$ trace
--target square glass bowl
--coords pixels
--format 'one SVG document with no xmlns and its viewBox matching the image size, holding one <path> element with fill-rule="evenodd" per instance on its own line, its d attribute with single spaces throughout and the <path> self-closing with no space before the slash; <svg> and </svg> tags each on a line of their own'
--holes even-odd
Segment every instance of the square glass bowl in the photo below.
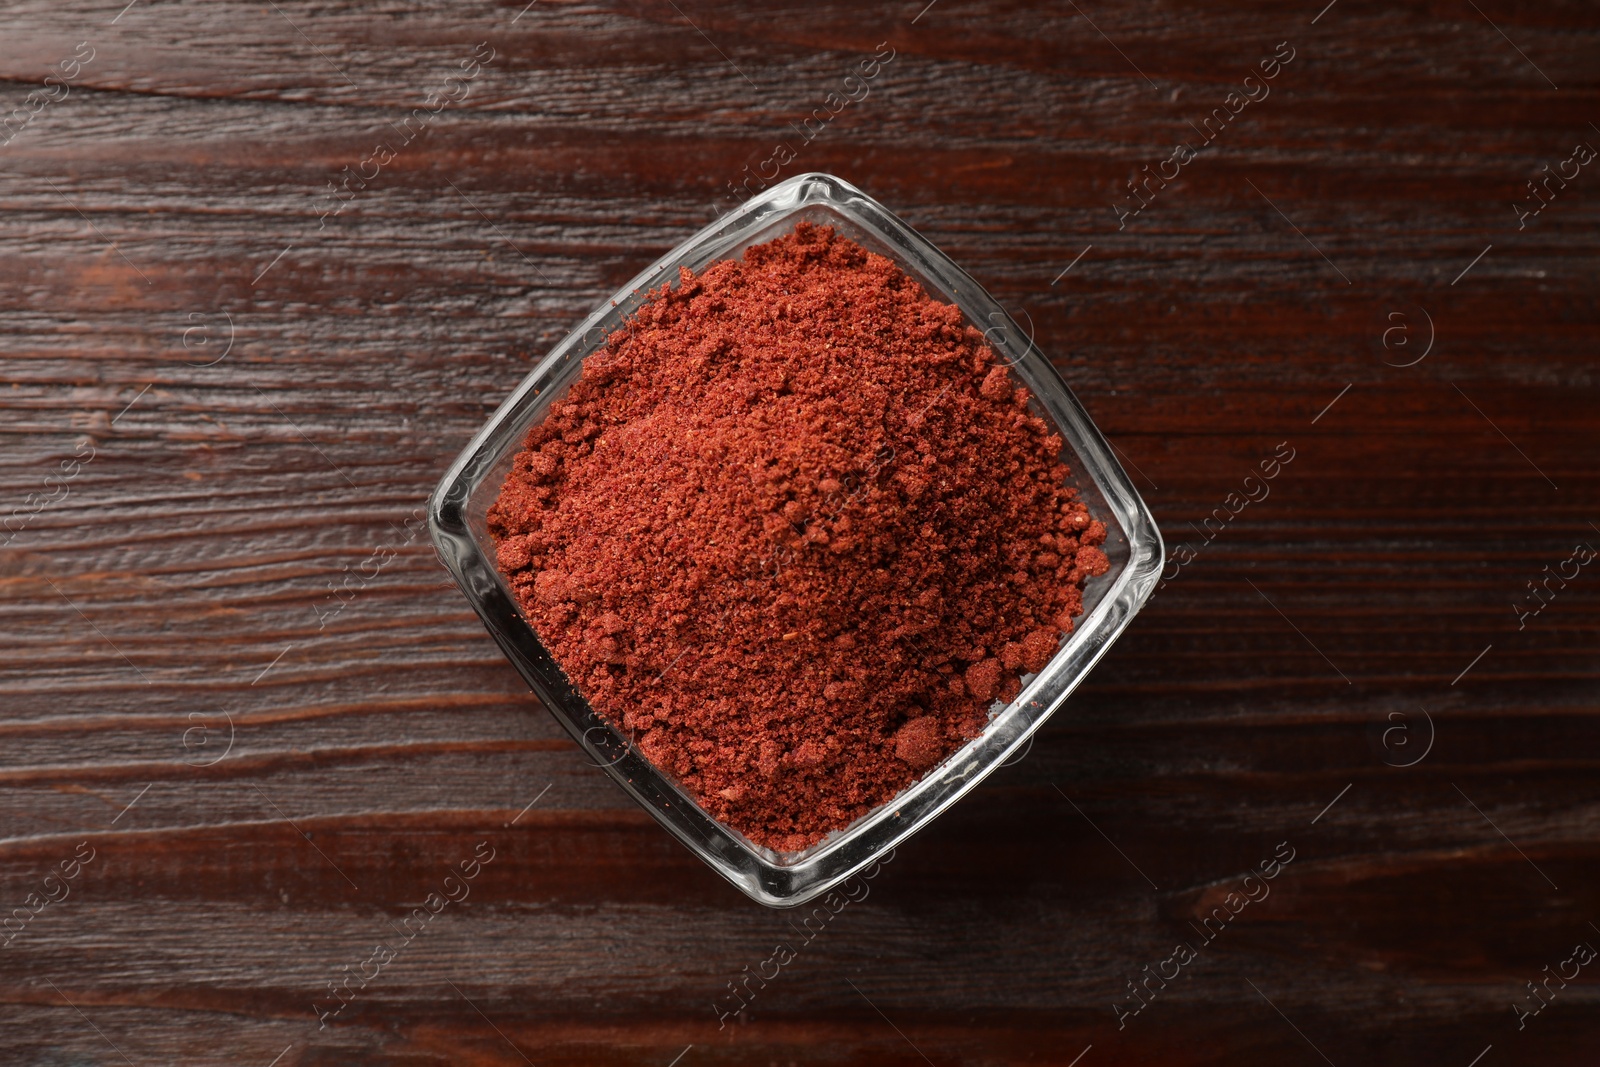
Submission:
<svg viewBox="0 0 1600 1067">
<path fill-rule="evenodd" d="M 1010 757 L 1065 700 L 1149 598 L 1162 568 L 1164 546 L 1148 509 L 1105 441 L 1054 368 L 1003 308 L 960 267 L 875 200 L 837 177 L 809 172 L 760 193 L 665 254 L 594 311 L 536 365 L 449 468 L 429 503 L 429 527 L 442 559 L 498 644 L 551 713 L 612 778 L 697 856 L 753 899 L 772 908 L 798 905 L 826 891 L 883 856 L 946 809 Z M 1091 515 L 1105 523 L 1110 570 L 1084 587 L 1084 613 L 1050 662 L 1003 708 L 997 700 L 985 731 L 886 804 L 802 852 L 778 853 L 758 845 L 708 815 L 667 775 L 643 757 L 620 731 L 596 714 L 568 681 L 521 612 L 500 571 L 486 516 L 527 434 L 578 376 L 582 364 L 643 300 L 652 286 L 676 282 L 680 265 L 699 273 L 713 261 L 739 257 L 746 248 L 790 232 L 801 220 L 819 223 L 894 261 L 933 297 L 957 305 L 1034 397 L 1033 412 L 1053 424 L 1065 443 L 1063 458 Z"/>
</svg>

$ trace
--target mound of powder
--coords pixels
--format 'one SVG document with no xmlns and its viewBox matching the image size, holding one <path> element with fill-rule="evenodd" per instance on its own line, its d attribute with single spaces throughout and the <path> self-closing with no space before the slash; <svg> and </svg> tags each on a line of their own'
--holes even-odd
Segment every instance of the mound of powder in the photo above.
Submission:
<svg viewBox="0 0 1600 1067">
<path fill-rule="evenodd" d="M 1104 530 L 1067 485 L 1061 442 L 958 308 L 932 299 L 893 263 L 822 227 L 802 223 L 791 233 L 653 291 L 528 437 L 488 517 L 500 564 L 532 626 L 578 691 L 714 817 L 774 851 L 801 850 L 886 802 L 983 729 L 992 702 L 1015 697 L 1022 673 L 1042 669 L 1082 609 L 1081 584 L 1108 569 Z"/>
</svg>

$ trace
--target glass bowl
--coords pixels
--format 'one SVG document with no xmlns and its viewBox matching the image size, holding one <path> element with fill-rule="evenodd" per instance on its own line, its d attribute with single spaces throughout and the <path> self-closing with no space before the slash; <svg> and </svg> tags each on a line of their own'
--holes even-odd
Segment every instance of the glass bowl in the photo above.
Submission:
<svg viewBox="0 0 1600 1067">
<path fill-rule="evenodd" d="M 826 174 L 808 172 L 768 189 L 692 236 L 650 266 L 594 311 L 532 369 L 450 467 L 429 502 L 429 526 L 439 553 L 486 627 L 550 712 L 612 778 L 703 861 L 749 896 L 768 907 L 789 907 L 810 900 L 882 857 L 945 810 L 1009 758 L 1065 700 L 1149 598 L 1161 571 L 1164 547 L 1153 518 L 1106 442 L 1050 363 L 996 301 L 956 264 L 875 200 L 848 183 Z M 894 261 L 933 297 L 956 304 L 1034 397 L 1033 412 L 1053 424 L 1065 442 L 1063 458 L 1091 515 L 1106 524 L 1109 571 L 1084 586 L 1084 615 L 1043 670 L 1028 676 L 1014 702 L 993 708 L 986 730 L 893 799 L 804 851 L 781 853 L 759 846 L 707 814 L 671 778 L 642 756 L 622 733 L 595 713 L 566 678 L 523 615 L 498 568 L 486 516 L 527 433 L 578 376 L 581 365 L 645 298 L 650 287 L 676 281 L 679 265 L 698 273 L 715 260 L 737 258 L 748 247 L 787 233 L 801 220 L 830 225 L 840 234 Z"/>
</svg>

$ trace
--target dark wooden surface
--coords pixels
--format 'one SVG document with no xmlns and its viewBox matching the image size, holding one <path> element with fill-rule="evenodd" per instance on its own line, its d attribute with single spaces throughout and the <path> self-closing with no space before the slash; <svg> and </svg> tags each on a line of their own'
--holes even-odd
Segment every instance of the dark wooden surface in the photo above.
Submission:
<svg viewBox="0 0 1600 1067">
<path fill-rule="evenodd" d="M 1600 970 L 1588 966 L 1520 1029 L 1512 1005 L 1584 940 L 1600 947 L 1600 576 L 1591 564 L 1518 629 L 1527 583 L 1600 538 L 1599 167 L 1588 165 L 1521 231 L 1513 207 L 1537 173 L 1600 141 L 1600 11 L 1579 2 L 1290 3 L 1132 3 L 905 2 L 522 4 L 68 3 L 10 2 L 0 32 L 0 112 L 10 112 L 84 41 L 94 57 L 0 154 L 0 540 L 0 905 L 59 893 L 0 952 L 0 1063 L 29 1065 L 698 1064 L 1592 1064 L 1600 1031 Z M 467 438 L 538 356 L 599 299 L 715 214 L 717 194 L 786 139 L 799 148 L 783 175 L 825 169 L 860 184 L 929 235 L 1021 315 L 1124 455 L 1175 550 L 1284 441 L 1294 461 L 1162 590 L 1035 745 L 917 839 L 720 1033 L 712 1001 L 792 931 L 719 880 L 621 795 L 536 705 L 406 522 Z M 1113 209 L 1129 176 L 1161 160 L 1282 41 L 1296 52 L 1271 87 L 1123 231 Z M 1282 841 L 1295 860 L 1122 1030 L 1113 1004 Z M 483 840 L 496 859 L 323 1030 L 313 1009 Z M 326 182 L 371 153 L 483 41 L 495 59 L 322 230 Z M 895 56 L 809 145 L 792 130 L 883 41 Z"/>
</svg>

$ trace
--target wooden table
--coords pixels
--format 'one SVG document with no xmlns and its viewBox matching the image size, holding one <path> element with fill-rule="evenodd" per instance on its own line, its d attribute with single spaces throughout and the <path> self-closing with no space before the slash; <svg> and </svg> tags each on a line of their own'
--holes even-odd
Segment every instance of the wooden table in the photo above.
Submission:
<svg viewBox="0 0 1600 1067">
<path fill-rule="evenodd" d="M 0 1060 L 7 1064 L 539 1064 L 1590 1065 L 1600 1033 L 1600 966 L 1569 962 L 1578 943 L 1600 946 L 1599 577 L 1575 546 L 1600 546 L 1597 171 L 1573 146 L 1600 146 L 1599 11 L 1585 3 L 1164 3 L 689 3 L 258 4 L 17 2 L 0 30 L 0 101 L 14 136 L 0 151 L 0 516 L 0 902 L 16 916 L 0 957 Z M 791 933 L 792 917 L 755 906 L 705 868 L 613 787 L 537 706 L 408 521 L 456 452 L 545 349 L 635 271 L 716 215 L 719 198 L 788 142 L 797 154 L 780 176 L 821 169 L 857 182 L 926 233 L 1023 317 L 1124 456 L 1183 563 L 1031 750 L 918 837 L 723 1029 L 712 1003 Z M 494 859 L 423 927 L 401 925 L 474 852 Z M 1237 507 L 1252 470 L 1284 448 L 1293 453 L 1263 499 Z M 870 81 L 845 83 L 875 52 L 887 55 Z"/>
</svg>

